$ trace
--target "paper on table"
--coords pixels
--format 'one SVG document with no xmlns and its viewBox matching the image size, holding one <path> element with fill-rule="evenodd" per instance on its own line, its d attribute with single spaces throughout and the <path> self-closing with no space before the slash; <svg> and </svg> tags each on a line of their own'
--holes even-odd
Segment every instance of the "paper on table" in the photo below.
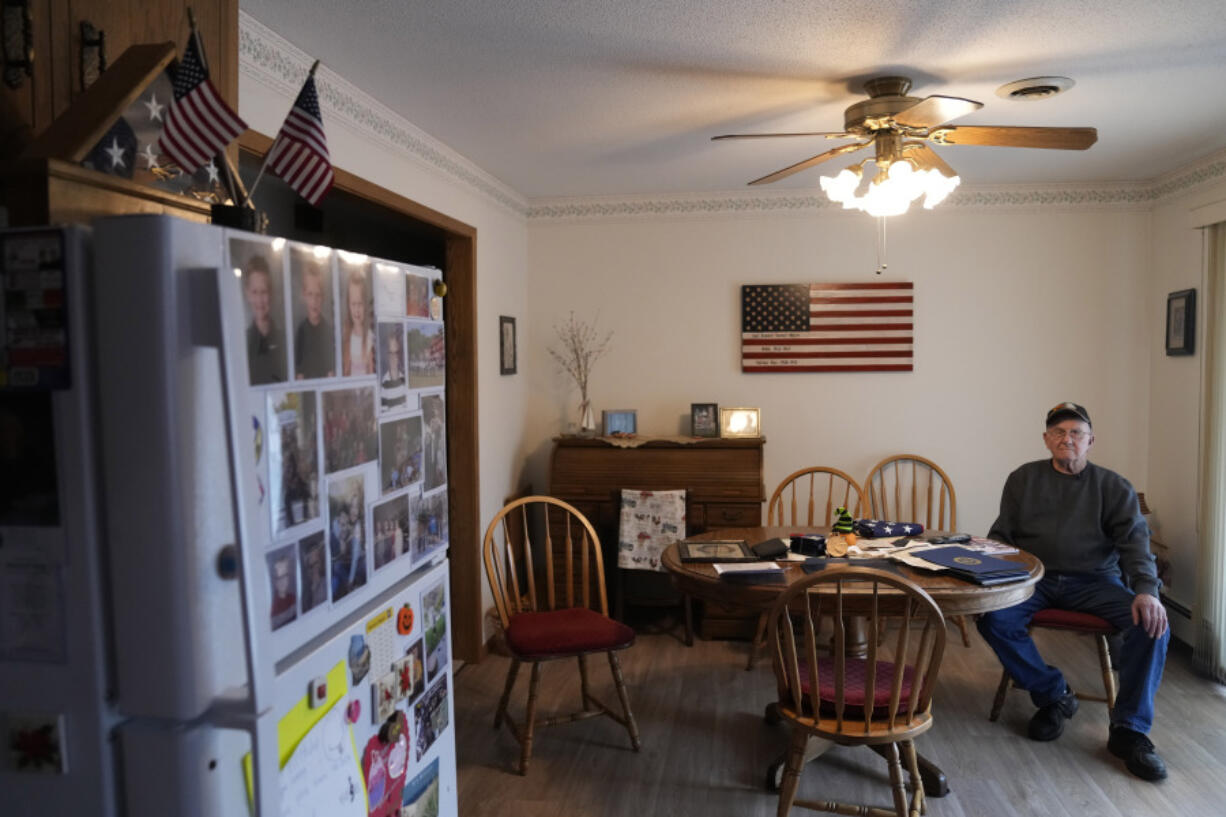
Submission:
<svg viewBox="0 0 1226 817">
<path fill-rule="evenodd" d="M 348 724 L 345 719 L 345 707 L 336 705 L 301 741 L 281 771 L 278 779 L 281 797 L 281 814 L 303 817 L 367 817 L 367 800 L 362 771 Z"/>
<path fill-rule="evenodd" d="M 730 574 L 773 573 L 782 571 L 782 567 L 778 563 L 771 561 L 760 561 L 756 562 L 728 563 L 715 563 L 713 566 L 716 573 L 721 575 Z"/>
<path fill-rule="evenodd" d="M 972 537 L 969 543 L 963 545 L 969 549 L 984 553 L 990 555 L 1002 555 L 1015 554 L 1019 552 L 1018 548 L 999 541 L 976 537 Z"/>
<path fill-rule="evenodd" d="M 907 565 L 914 568 L 935 571 L 942 571 L 947 569 L 945 567 L 928 561 L 922 558 L 922 550 L 932 549 L 929 547 L 925 547 L 916 552 L 914 550 L 908 549 L 889 554 L 889 558 Z"/>
</svg>

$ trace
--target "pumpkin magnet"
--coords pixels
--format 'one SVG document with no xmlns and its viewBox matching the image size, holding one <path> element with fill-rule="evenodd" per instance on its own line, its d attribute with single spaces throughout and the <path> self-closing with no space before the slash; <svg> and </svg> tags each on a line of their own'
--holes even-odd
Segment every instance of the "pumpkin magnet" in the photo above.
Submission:
<svg viewBox="0 0 1226 817">
<path fill-rule="evenodd" d="M 409 604 L 405 603 L 397 614 L 396 620 L 397 632 L 401 635 L 409 635 L 412 631 L 414 620 L 414 612 Z"/>
</svg>

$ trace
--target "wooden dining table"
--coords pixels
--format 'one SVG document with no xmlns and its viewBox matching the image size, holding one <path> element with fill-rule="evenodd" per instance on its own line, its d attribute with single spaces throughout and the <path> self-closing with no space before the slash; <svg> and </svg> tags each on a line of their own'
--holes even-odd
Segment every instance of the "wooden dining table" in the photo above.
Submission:
<svg viewBox="0 0 1226 817">
<path fill-rule="evenodd" d="M 662 562 L 677 589 L 688 596 L 716 603 L 766 611 L 790 584 L 807 576 L 801 561 L 780 561 L 782 575 L 757 580 L 743 576 L 730 580 L 722 579 L 710 562 L 682 562 L 678 544 L 671 544 L 662 555 Z M 945 616 L 973 615 L 1012 606 L 1029 598 L 1044 572 L 1043 564 L 1030 553 L 1019 552 L 999 557 L 1025 566 L 1029 572 L 1025 578 L 1014 582 L 985 586 L 970 583 L 942 573 L 913 568 L 893 561 L 889 567 L 919 586 L 933 598 Z M 743 540 L 750 546 L 777 537 L 788 541 L 793 534 L 829 534 L 829 528 L 798 526 L 718 528 L 692 537 L 686 541 L 729 539 Z M 920 769 L 926 795 L 940 798 L 948 793 L 948 781 L 941 770 L 921 756 Z M 862 623 L 858 627 L 854 618 L 849 624 L 845 643 L 848 654 L 862 657 L 866 649 Z M 780 759 L 767 772 L 768 787 L 783 767 Z M 809 759 L 820 754 L 821 748 L 816 747 L 805 755 Z M 766 710 L 767 720 L 774 720 L 773 703 Z"/>
</svg>

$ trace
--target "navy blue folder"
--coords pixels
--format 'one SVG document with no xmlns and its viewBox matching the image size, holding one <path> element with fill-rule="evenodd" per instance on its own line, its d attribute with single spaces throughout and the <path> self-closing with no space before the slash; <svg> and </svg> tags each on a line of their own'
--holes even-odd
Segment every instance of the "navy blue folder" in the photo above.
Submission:
<svg viewBox="0 0 1226 817">
<path fill-rule="evenodd" d="M 945 568 L 957 577 L 979 584 L 997 584 L 1026 578 L 1030 574 L 1026 568 L 1020 564 L 958 546 L 948 546 L 918 552 L 914 555 Z"/>
</svg>

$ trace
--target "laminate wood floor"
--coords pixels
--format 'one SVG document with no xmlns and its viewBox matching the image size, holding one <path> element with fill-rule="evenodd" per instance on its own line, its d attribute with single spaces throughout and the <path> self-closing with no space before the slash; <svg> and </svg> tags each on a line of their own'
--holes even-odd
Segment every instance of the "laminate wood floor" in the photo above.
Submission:
<svg viewBox="0 0 1226 817">
<path fill-rule="evenodd" d="M 642 741 L 641 753 L 632 752 L 626 731 L 605 717 L 538 730 L 528 776 L 514 773 L 519 747 L 505 727 L 495 731 L 491 724 L 510 659 L 495 655 L 460 670 L 455 679 L 459 810 L 464 817 L 547 817 L 680 815 L 762 817 L 776 814 L 777 796 L 764 790 L 766 769 L 785 749 L 787 726 L 765 724 L 762 713 L 775 692 L 769 661 L 745 671 L 746 642 L 697 640 L 691 649 L 667 634 L 640 634 L 635 646 L 620 655 Z M 951 628 L 931 730 L 917 741 L 918 749 L 946 771 L 951 794 L 928 802 L 933 817 L 1132 817 L 1140 815 L 1226 816 L 1226 688 L 1195 675 L 1187 648 L 1172 646 L 1157 703 L 1157 722 L 1151 736 L 1168 765 L 1170 777 L 1157 785 L 1136 779 L 1106 750 L 1107 714 L 1105 705 L 1087 701 L 1054 743 L 1031 742 L 1024 733 L 1033 709 L 1025 692 L 1012 691 L 998 723 L 986 720 L 1001 669 L 990 649 L 973 633 L 973 647 L 964 648 Z M 867 749 L 836 747 L 804 771 L 798 796 L 888 806 L 891 801 L 885 762 Z M 1039 645 L 1048 661 L 1062 667 L 1074 688 L 1101 689 L 1093 643 L 1071 634 L 1040 632 Z M 577 708 L 578 678 L 574 660 L 544 665 L 539 706 L 543 714 Z M 617 705 L 606 661 L 591 661 L 594 691 L 609 705 Z M 523 670 L 512 697 L 512 712 L 522 712 L 529 675 Z"/>
</svg>

